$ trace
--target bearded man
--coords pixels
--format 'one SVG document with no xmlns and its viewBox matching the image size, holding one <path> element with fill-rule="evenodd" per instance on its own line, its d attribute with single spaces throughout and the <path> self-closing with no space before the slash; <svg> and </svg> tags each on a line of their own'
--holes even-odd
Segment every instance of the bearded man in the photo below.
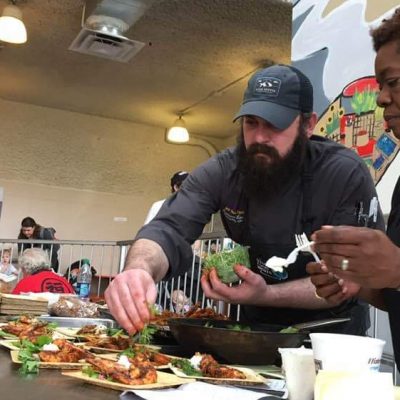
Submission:
<svg viewBox="0 0 400 400">
<path fill-rule="evenodd" d="M 207 297 L 241 305 L 241 320 L 253 322 L 266 322 L 285 325 L 336 316 L 349 316 L 353 320 L 329 330 L 364 335 L 369 325 L 368 306 L 350 298 L 333 308 L 325 300 L 315 296 L 315 290 L 304 268 L 311 256 L 300 253 L 296 262 L 280 273 L 268 268 L 264 262 L 272 256 L 286 257 L 295 246 L 295 235 L 304 232 L 309 236 L 323 225 L 357 224 L 354 208 L 357 203 L 362 202 L 367 205 L 376 194 L 370 174 L 361 159 L 352 151 L 324 138 L 312 136 L 317 117 L 313 110 L 313 90 L 310 80 L 297 69 L 290 66 L 275 65 L 257 72 L 250 78 L 241 107 L 234 120 L 240 119 L 241 129 L 237 146 L 217 154 L 192 172 L 177 193 L 167 200 L 154 220 L 139 231 L 126 259 L 125 269 L 111 283 L 105 294 L 108 307 L 118 322 L 131 333 L 140 329 L 149 319 L 148 304 L 154 303 L 156 296 L 156 281 L 184 273 L 192 258 L 191 244 L 196 240 L 213 213 L 219 211 L 228 236 L 237 243 L 249 247 L 252 269 L 236 265 L 235 270 L 242 282 L 230 288 L 219 280 L 215 271 L 202 278 L 203 291 Z M 378 224 L 383 229 L 383 219 L 380 212 Z"/>
</svg>

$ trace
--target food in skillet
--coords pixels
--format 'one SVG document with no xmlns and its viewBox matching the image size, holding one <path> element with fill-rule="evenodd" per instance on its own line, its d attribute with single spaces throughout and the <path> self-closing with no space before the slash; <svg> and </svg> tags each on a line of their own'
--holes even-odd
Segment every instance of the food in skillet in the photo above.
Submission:
<svg viewBox="0 0 400 400">
<path fill-rule="evenodd" d="M 93 377 L 106 379 L 122 383 L 128 385 L 140 385 L 149 384 L 157 382 L 157 374 L 156 370 L 149 361 L 144 361 L 133 359 L 127 363 L 116 362 L 99 358 L 92 358 L 87 360 L 91 365 L 91 367 L 82 368 L 82 372 Z"/>
<path fill-rule="evenodd" d="M 171 318 L 177 318 L 182 317 L 182 315 L 178 313 L 173 312 L 169 310 L 163 310 L 161 313 L 157 314 L 157 313 L 152 316 L 150 323 L 153 325 L 164 326 L 168 325 L 168 319 Z"/>
<path fill-rule="evenodd" d="M 230 250 L 225 250 L 217 253 L 211 254 L 204 260 L 203 274 L 206 275 L 213 269 L 215 269 L 219 278 L 222 282 L 227 284 L 232 283 L 238 282 L 239 278 L 234 271 L 234 266 L 239 264 L 244 266 L 250 268 L 250 263 L 249 256 L 247 248 L 239 245 L 237 245 L 234 249 Z"/>
<path fill-rule="evenodd" d="M 217 313 L 211 308 L 201 308 L 199 303 L 196 303 L 195 305 L 191 307 L 183 317 L 185 318 L 204 319 L 209 319 L 224 320 L 229 319 L 226 315 Z"/>
<path fill-rule="evenodd" d="M 184 314 L 180 314 L 167 310 L 162 311 L 162 313 L 154 315 L 150 322 L 151 325 L 162 326 L 167 326 L 169 318 L 182 318 L 205 319 L 226 320 L 230 318 L 226 315 L 217 313 L 214 309 L 210 308 L 201 308 L 200 303 L 196 303 Z"/>
<path fill-rule="evenodd" d="M 171 361 L 172 365 L 182 370 L 186 375 L 191 376 L 200 376 L 213 378 L 236 379 L 246 379 L 246 375 L 241 371 L 235 368 L 230 367 L 219 364 L 212 356 L 208 354 L 204 354 L 196 353 L 190 360 L 184 359 L 175 359 Z"/>
</svg>

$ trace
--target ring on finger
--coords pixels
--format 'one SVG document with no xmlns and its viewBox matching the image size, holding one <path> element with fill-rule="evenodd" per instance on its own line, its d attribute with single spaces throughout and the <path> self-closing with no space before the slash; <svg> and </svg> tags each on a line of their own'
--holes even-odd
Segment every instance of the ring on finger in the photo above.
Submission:
<svg viewBox="0 0 400 400">
<path fill-rule="evenodd" d="M 319 299 L 324 299 L 322 297 L 318 295 L 317 291 L 314 292 L 316 298 Z"/>
<path fill-rule="evenodd" d="M 349 260 L 345 258 L 341 261 L 341 270 L 343 271 L 347 271 L 349 267 Z"/>
</svg>

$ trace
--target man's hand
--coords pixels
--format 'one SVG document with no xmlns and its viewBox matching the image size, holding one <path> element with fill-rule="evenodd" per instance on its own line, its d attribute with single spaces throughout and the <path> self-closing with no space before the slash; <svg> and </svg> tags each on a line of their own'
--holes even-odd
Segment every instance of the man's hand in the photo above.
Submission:
<svg viewBox="0 0 400 400">
<path fill-rule="evenodd" d="M 366 228 L 343 226 L 334 227 L 328 226 L 318 231 L 313 234 L 311 239 L 315 241 L 314 247 L 319 253 L 326 264 L 328 270 L 344 280 L 355 282 L 364 287 L 373 288 L 396 288 L 400 286 L 400 249 L 390 241 L 390 240 L 382 231 Z M 348 259 L 348 266 L 346 270 L 342 270 L 341 266 L 343 259 Z"/>
<path fill-rule="evenodd" d="M 326 300 L 331 306 L 335 306 L 339 305 L 344 301 L 352 297 L 357 296 L 360 290 L 360 286 L 358 284 L 340 279 L 328 270 L 324 263 L 318 263 L 312 262 L 307 264 L 306 268 L 311 277 L 311 281 L 316 288 L 316 295 Z"/>
<path fill-rule="evenodd" d="M 105 292 L 105 299 L 111 313 L 115 318 L 119 324 L 131 334 L 143 329 L 144 325 L 149 322 L 150 316 L 149 305 L 154 303 L 157 295 L 156 287 L 152 276 L 146 271 L 142 269 L 129 269 L 117 275 L 110 284 Z"/>
<path fill-rule="evenodd" d="M 117 275 L 110 284 L 105 293 L 105 298 L 110 311 L 120 325 L 130 333 L 143 329 L 144 325 L 149 322 L 150 317 L 149 306 L 155 302 L 157 293 L 155 282 L 163 278 L 167 272 L 168 266 L 168 260 L 160 245 L 153 241 L 145 239 L 138 239 L 130 248 L 125 261 L 125 271 Z"/>
<path fill-rule="evenodd" d="M 264 293 L 268 290 L 268 286 L 262 276 L 253 272 L 248 268 L 237 264 L 234 268 L 236 273 L 243 282 L 239 285 L 230 287 L 222 282 L 219 279 L 215 270 L 213 269 L 209 274 L 201 276 L 201 283 L 205 296 L 217 300 L 222 300 L 234 304 L 244 304 L 259 305 Z"/>
</svg>

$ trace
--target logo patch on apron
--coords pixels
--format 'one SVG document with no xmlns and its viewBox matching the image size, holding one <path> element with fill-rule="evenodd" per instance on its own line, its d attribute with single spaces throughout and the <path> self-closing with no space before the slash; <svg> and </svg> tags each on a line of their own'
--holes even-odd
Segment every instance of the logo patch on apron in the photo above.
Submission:
<svg viewBox="0 0 400 400">
<path fill-rule="evenodd" d="M 243 223 L 244 219 L 245 212 L 242 210 L 240 210 L 232 209 L 228 207 L 224 207 L 224 209 L 222 211 L 223 214 L 227 220 L 236 224 L 240 224 Z"/>
</svg>

